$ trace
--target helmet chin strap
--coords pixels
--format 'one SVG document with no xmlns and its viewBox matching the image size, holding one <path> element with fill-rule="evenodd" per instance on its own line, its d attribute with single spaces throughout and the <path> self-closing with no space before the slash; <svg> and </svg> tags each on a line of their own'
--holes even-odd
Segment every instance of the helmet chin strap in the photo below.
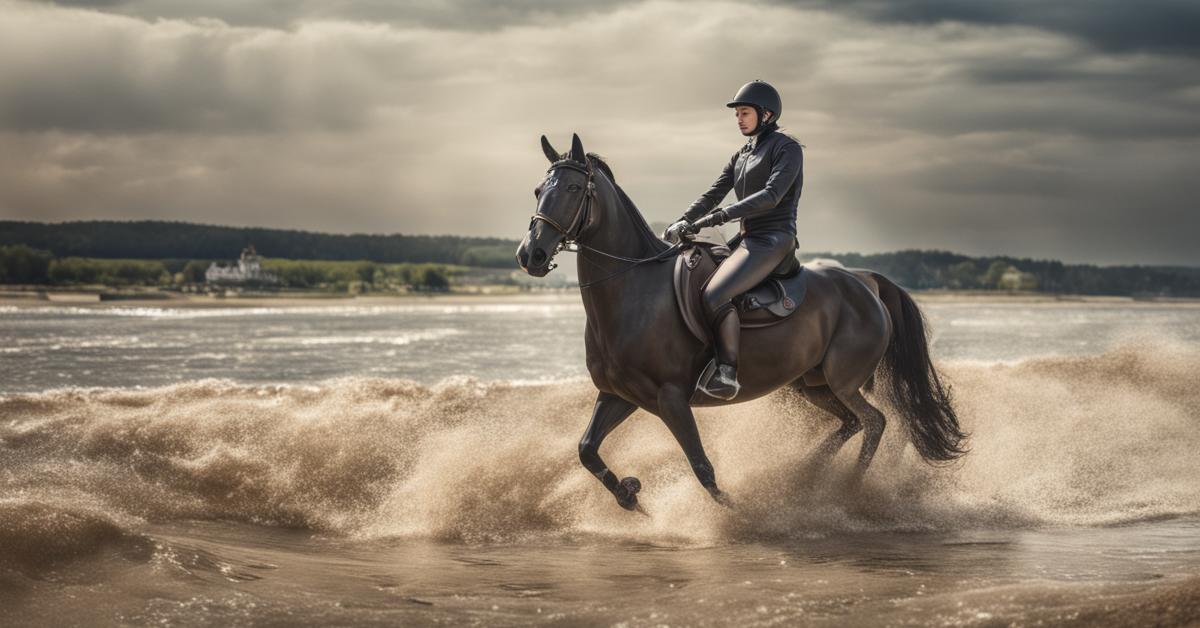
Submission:
<svg viewBox="0 0 1200 628">
<path fill-rule="evenodd" d="M 773 118 L 773 114 L 771 114 L 765 110 L 758 107 L 755 107 L 757 114 L 757 121 L 755 129 L 749 134 L 749 137 L 754 137 L 758 136 Z"/>
</svg>

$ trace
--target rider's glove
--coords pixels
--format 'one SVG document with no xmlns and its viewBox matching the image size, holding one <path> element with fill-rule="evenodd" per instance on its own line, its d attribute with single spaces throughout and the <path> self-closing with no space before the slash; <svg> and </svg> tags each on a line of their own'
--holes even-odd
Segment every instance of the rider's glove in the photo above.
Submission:
<svg viewBox="0 0 1200 628">
<path fill-rule="evenodd" d="M 702 217 L 695 222 L 691 224 L 692 228 L 698 231 L 699 229 L 718 226 L 728 222 L 728 215 L 724 209 L 718 209 Z"/>
<path fill-rule="evenodd" d="M 697 231 L 687 219 L 682 218 L 668 226 L 664 233 L 664 239 L 670 241 L 678 241 L 683 234 L 692 233 Z"/>
</svg>

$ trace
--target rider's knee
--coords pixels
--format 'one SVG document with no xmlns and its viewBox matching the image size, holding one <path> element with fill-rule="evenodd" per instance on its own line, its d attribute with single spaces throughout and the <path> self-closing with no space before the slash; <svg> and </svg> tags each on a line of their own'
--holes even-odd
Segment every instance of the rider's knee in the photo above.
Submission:
<svg viewBox="0 0 1200 628">
<path fill-rule="evenodd" d="M 719 320 L 721 314 L 722 316 L 725 310 L 733 307 L 730 299 L 713 291 L 705 291 L 702 296 L 703 303 L 706 310 L 711 315 L 713 320 Z"/>
</svg>

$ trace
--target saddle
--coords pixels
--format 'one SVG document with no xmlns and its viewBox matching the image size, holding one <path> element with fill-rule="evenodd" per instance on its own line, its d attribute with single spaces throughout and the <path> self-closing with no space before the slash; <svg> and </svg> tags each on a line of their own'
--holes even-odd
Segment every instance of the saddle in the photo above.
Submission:
<svg viewBox="0 0 1200 628">
<path fill-rule="evenodd" d="M 752 289 L 733 299 L 743 328 L 760 328 L 780 323 L 797 310 L 805 295 L 808 274 L 793 254 L 788 256 L 765 279 Z M 721 261 L 732 253 L 727 246 L 710 242 L 694 241 L 680 251 L 674 266 L 674 288 L 679 309 L 690 331 L 703 342 L 709 343 L 710 336 L 701 298 L 703 289 Z"/>
</svg>

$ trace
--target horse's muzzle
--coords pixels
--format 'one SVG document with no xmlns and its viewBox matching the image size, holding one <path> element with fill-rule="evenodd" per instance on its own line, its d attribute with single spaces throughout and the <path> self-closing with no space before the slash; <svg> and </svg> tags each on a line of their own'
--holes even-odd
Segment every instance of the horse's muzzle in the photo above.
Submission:
<svg viewBox="0 0 1200 628">
<path fill-rule="evenodd" d="M 515 255 L 517 263 L 522 270 L 527 270 L 529 259 L 529 255 L 524 242 L 519 247 Z"/>
<path fill-rule="evenodd" d="M 516 254 L 516 258 L 518 265 L 530 275 L 536 277 L 544 277 L 554 268 L 550 256 L 545 249 L 538 247 L 531 247 L 526 243 L 522 243 Z"/>
</svg>

